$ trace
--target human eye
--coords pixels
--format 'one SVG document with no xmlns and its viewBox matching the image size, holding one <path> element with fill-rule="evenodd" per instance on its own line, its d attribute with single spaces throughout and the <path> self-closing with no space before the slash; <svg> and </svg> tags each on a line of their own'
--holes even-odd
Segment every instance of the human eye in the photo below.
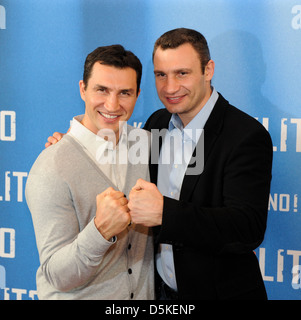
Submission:
<svg viewBox="0 0 301 320">
<path fill-rule="evenodd" d="M 178 72 L 178 76 L 181 77 L 186 77 L 189 73 L 189 72 L 185 70 L 181 70 Z"/>
<path fill-rule="evenodd" d="M 102 86 L 98 86 L 95 88 L 96 92 L 97 92 L 101 94 L 103 94 L 107 93 L 107 88 Z"/>
<path fill-rule="evenodd" d="M 165 73 L 161 72 L 157 71 L 159 72 L 155 72 L 155 77 L 158 78 L 164 78 L 166 76 Z"/>
<path fill-rule="evenodd" d="M 130 90 L 122 90 L 120 93 L 121 96 L 124 97 L 128 97 L 132 96 L 132 91 Z"/>
</svg>

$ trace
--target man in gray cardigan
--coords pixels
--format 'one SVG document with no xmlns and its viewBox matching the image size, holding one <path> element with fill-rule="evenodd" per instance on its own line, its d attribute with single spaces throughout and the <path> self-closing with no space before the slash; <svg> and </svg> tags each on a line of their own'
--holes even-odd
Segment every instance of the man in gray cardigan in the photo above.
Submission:
<svg viewBox="0 0 301 320">
<path fill-rule="evenodd" d="M 139 177 L 149 180 L 148 165 L 148 149 L 144 150 L 146 160 L 133 164 L 129 159 L 134 140 L 128 137 L 136 130 L 134 136 L 142 137 L 147 148 L 149 136 L 144 130 L 132 128 L 125 123 L 131 116 L 140 91 L 142 68 L 140 60 L 131 52 L 118 45 L 98 48 L 88 55 L 85 64 L 83 80 L 79 83 L 81 96 L 85 103 L 85 115 L 74 117 L 70 132 L 59 143 L 44 150 L 36 160 L 30 172 L 26 186 L 26 199 L 32 216 L 40 259 L 40 266 L 37 272 L 37 288 L 39 299 L 154 299 L 153 243 L 150 229 L 140 225 L 131 224 L 127 196 Z"/>
</svg>

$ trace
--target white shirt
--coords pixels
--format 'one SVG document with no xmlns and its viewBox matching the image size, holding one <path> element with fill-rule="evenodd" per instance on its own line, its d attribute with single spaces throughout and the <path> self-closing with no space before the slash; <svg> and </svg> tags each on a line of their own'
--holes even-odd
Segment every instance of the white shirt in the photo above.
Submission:
<svg viewBox="0 0 301 320">
<path fill-rule="evenodd" d="M 164 196 L 178 200 L 179 201 L 182 184 L 186 170 L 193 152 L 198 142 L 205 124 L 209 117 L 218 98 L 218 94 L 214 88 L 211 96 L 205 105 L 193 119 L 188 124 L 184 129 L 181 120 L 177 114 L 173 114 L 170 120 L 168 130 L 164 138 L 160 154 L 158 169 L 158 180 L 157 185 L 159 190 Z M 166 284 L 171 288 L 177 291 L 177 284 L 176 280 L 172 246 L 167 244 L 161 244 L 158 254 L 156 256 L 156 264 L 158 272 Z"/>
<path fill-rule="evenodd" d="M 85 151 L 93 160 L 99 166 L 102 171 L 119 190 L 122 190 L 125 184 L 127 169 L 127 152 L 123 154 L 122 150 L 127 150 L 127 134 L 125 129 L 126 121 L 123 125 L 118 144 L 114 147 L 112 142 L 107 141 L 101 137 L 96 135 L 84 126 L 81 124 L 84 114 L 73 118 L 70 130 L 68 134 L 78 141 L 83 147 Z"/>
</svg>

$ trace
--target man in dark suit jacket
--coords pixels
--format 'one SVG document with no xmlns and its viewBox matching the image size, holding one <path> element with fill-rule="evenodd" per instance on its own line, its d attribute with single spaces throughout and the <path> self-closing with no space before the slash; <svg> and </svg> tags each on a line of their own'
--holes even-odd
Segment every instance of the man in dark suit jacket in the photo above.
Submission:
<svg viewBox="0 0 301 320">
<path fill-rule="evenodd" d="M 181 120 L 182 129 L 188 126 L 191 121 L 196 118 L 201 110 L 207 108 L 213 93 L 217 96 L 204 124 L 204 140 L 199 139 L 198 143 L 204 143 L 204 170 L 198 174 L 188 174 L 188 169 L 178 185 L 180 193 L 178 198 L 162 194 L 156 185 L 162 177 L 158 173 L 158 163 L 150 162 L 150 171 L 153 184 L 140 179 L 130 193 L 128 205 L 133 222 L 154 227 L 156 245 L 159 255 L 166 243 L 172 247 L 172 258 L 163 257 L 156 262 L 159 271 L 157 287 L 159 299 L 267 299 L 266 293 L 257 259 L 253 251 L 263 240 L 266 226 L 272 163 L 272 144 L 269 134 L 259 122 L 229 104 L 211 85 L 214 69 L 214 62 L 210 59 L 209 50 L 205 38 L 196 31 L 182 28 L 168 32 L 158 39 L 155 45 L 153 57 L 158 95 L 166 108 L 157 111 L 148 119 L 145 128 L 149 130 L 169 128 L 173 116 Z M 168 273 L 158 267 L 158 262 L 167 270 L 175 271 L 175 282 L 168 281 Z"/>
</svg>

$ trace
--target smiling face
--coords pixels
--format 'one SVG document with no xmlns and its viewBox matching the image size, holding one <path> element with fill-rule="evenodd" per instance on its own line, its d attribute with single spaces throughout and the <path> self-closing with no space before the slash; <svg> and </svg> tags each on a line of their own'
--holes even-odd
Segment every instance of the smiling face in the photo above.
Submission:
<svg viewBox="0 0 301 320">
<path fill-rule="evenodd" d="M 122 69 L 106 65 L 96 62 L 93 67 L 91 75 L 86 86 L 82 79 L 79 84 L 81 97 L 85 102 L 86 108 L 82 124 L 95 134 L 104 129 L 110 129 L 116 134 L 116 144 L 119 139 L 119 121 L 126 121 L 131 117 L 136 102 L 140 92 L 137 93 L 137 77 L 136 72 L 134 69 L 127 67 Z"/>
<path fill-rule="evenodd" d="M 198 54 L 191 44 L 187 43 L 173 49 L 163 49 L 158 47 L 154 55 L 154 71 L 158 96 L 169 112 L 173 113 L 177 113 L 185 126 L 192 120 L 195 115 L 199 112 L 209 99 L 212 91 L 210 82 L 213 76 L 214 70 L 214 63 L 211 59 L 205 67 L 204 74 L 202 71 L 200 59 Z"/>
</svg>

